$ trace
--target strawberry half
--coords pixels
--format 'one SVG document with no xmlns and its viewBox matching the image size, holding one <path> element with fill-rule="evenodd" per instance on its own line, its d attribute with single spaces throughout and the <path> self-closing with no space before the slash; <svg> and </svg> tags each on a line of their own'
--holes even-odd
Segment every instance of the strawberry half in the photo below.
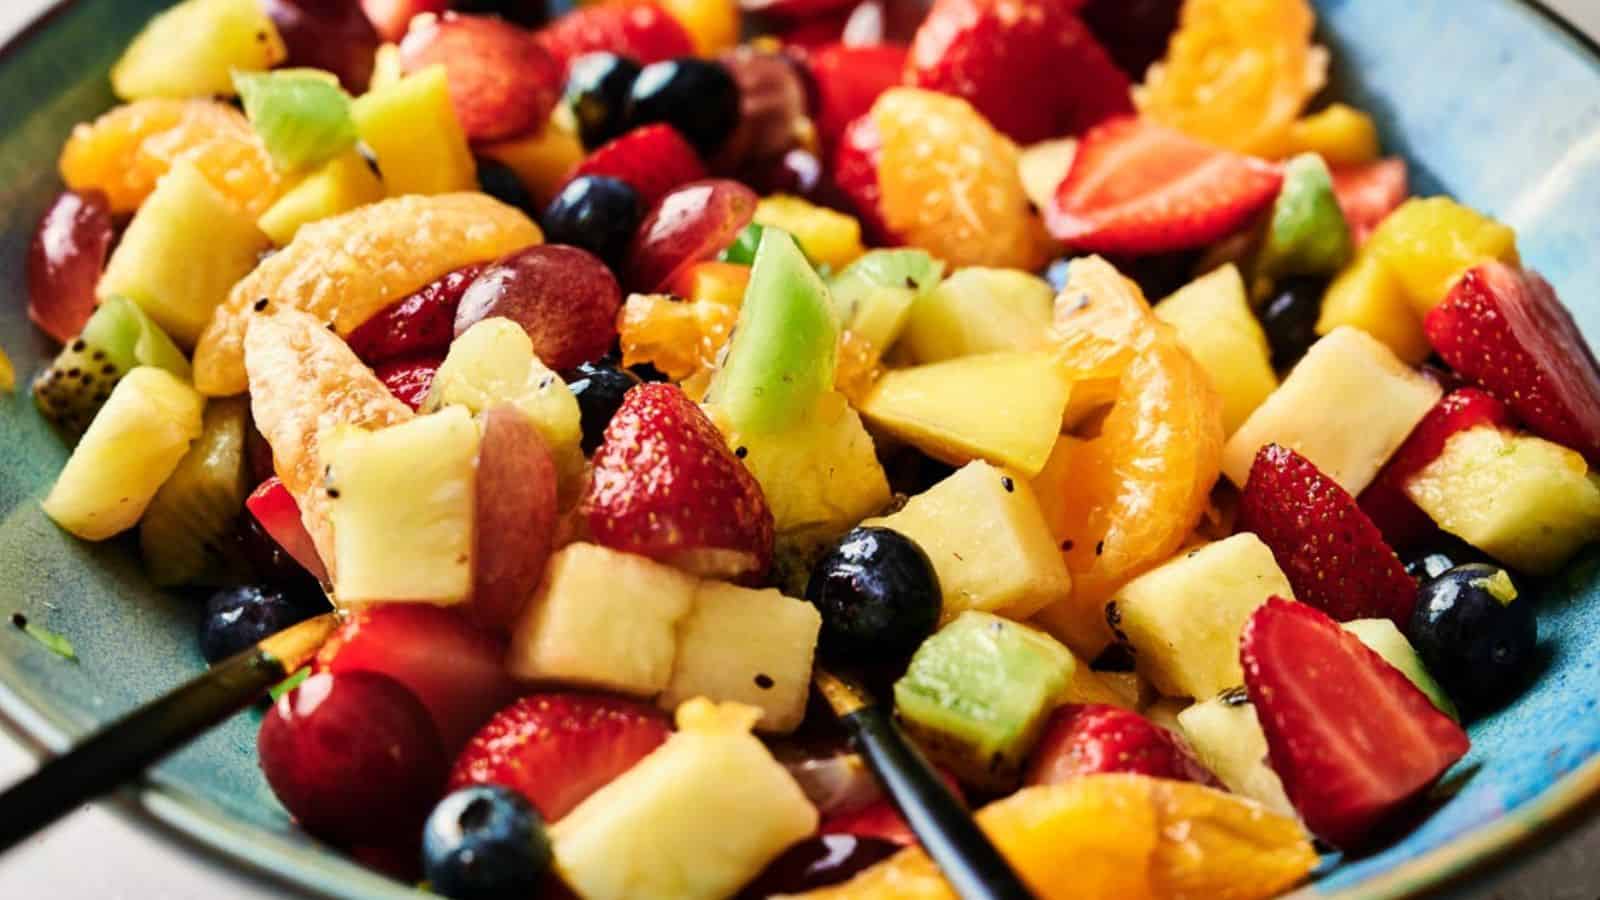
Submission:
<svg viewBox="0 0 1600 900">
<path fill-rule="evenodd" d="M 701 576 L 737 579 L 764 575 L 772 561 L 775 522 L 757 481 L 733 453 L 711 420 L 678 386 L 652 382 L 631 389 L 607 426 L 603 443 L 593 456 L 593 474 L 583 505 L 592 537 L 602 545 L 664 561 Z"/>
<path fill-rule="evenodd" d="M 445 353 L 454 338 L 454 321 L 462 296 L 483 269 L 484 264 L 472 264 L 450 272 L 382 310 L 349 334 L 345 340 L 361 360 L 370 365 L 401 357 L 425 353 Z"/>
<path fill-rule="evenodd" d="M 423 604 L 391 603 L 356 608 L 318 653 L 313 667 L 316 672 L 372 671 L 387 675 L 411 690 L 428 710 L 437 725 L 447 753 L 454 753 L 499 709 L 516 697 L 516 688 L 503 666 L 505 647 L 494 635 L 473 625 L 457 610 Z"/>
<path fill-rule="evenodd" d="M 259 485 L 246 500 L 246 507 L 270 537 L 303 568 L 320 582 L 326 585 L 329 581 L 327 570 L 304 523 L 296 500 L 279 478 L 274 475 Z"/>
<path fill-rule="evenodd" d="M 816 49 L 804 55 L 804 64 L 811 77 L 813 92 L 813 117 L 824 148 L 835 147 L 852 121 L 868 113 L 880 95 L 901 82 L 908 55 L 906 48 L 894 45 L 852 46 L 834 43 Z"/>
<path fill-rule="evenodd" d="M 414 411 L 420 410 L 430 391 L 433 381 L 444 358 L 443 353 L 426 353 L 418 356 L 392 360 L 379 364 L 374 371 L 377 376 L 392 393 Z"/>
<path fill-rule="evenodd" d="M 858 117 L 845 128 L 833 156 L 833 181 L 861 222 L 867 241 L 876 246 L 894 246 L 903 243 L 887 226 L 882 213 L 882 193 L 877 171 L 882 159 L 882 140 L 871 113 Z"/>
<path fill-rule="evenodd" d="M 1240 229 L 1276 196 L 1282 183 L 1282 168 L 1273 163 L 1213 147 L 1164 126 L 1130 117 L 1116 119 L 1093 128 L 1081 141 L 1071 167 L 1045 216 L 1052 235 L 1081 252 L 1141 255 L 1203 247 Z"/>
<path fill-rule="evenodd" d="M 1135 712 L 1104 704 L 1068 705 L 1056 708 L 1033 755 L 1026 779 L 1026 785 L 1057 784 L 1081 775 L 1105 773 L 1133 773 L 1216 786 L 1219 782 L 1195 758 L 1179 737 Z"/>
<path fill-rule="evenodd" d="M 1447 395 L 1426 415 L 1359 498 L 1360 507 L 1380 530 L 1390 545 L 1403 548 L 1417 545 L 1438 531 L 1429 517 L 1411 501 L 1405 490 L 1406 482 L 1440 455 L 1448 439 L 1457 433 L 1482 425 L 1510 427 L 1514 420 L 1505 405 L 1485 392 L 1472 388 L 1462 388 Z"/>
<path fill-rule="evenodd" d="M 628 183 L 639 195 L 641 209 L 652 209 L 661 198 L 676 188 L 707 177 L 705 166 L 692 145 L 668 124 L 653 124 L 636 129 L 598 148 L 575 166 L 568 176 L 568 182 L 585 175 L 611 177 Z"/>
<path fill-rule="evenodd" d="M 1276 444 L 1268 444 L 1258 451 L 1240 499 L 1237 530 L 1255 533 L 1270 549 L 1299 600 L 1319 608 L 1341 621 L 1384 616 L 1407 628 L 1418 588 L 1382 534 L 1346 491 L 1298 453 Z"/>
<path fill-rule="evenodd" d="M 1240 656 L 1247 690 L 1267 739 L 1271 764 L 1283 783 L 1287 795 L 1312 832 L 1335 846 L 1355 850 L 1381 834 L 1378 829 L 1425 791 L 1470 748 L 1466 733 L 1434 705 L 1406 676 L 1323 613 L 1307 605 L 1274 597 L 1254 612 L 1242 631 Z"/>
<path fill-rule="evenodd" d="M 666 741 L 672 731 L 665 716 L 650 705 L 601 695 L 574 693 L 541 693 L 523 697 L 493 716 L 471 739 L 456 760 L 449 782 L 449 790 L 476 784 L 498 784 L 523 794 L 548 822 L 559 821 L 586 798 L 628 770 Z"/>
<path fill-rule="evenodd" d="M 539 31 L 537 35 L 564 72 L 573 60 L 588 53 L 604 51 L 634 60 L 641 65 L 694 55 L 693 42 L 684 27 L 662 7 L 652 2 L 594 4 L 580 7 L 562 16 Z"/>
<path fill-rule="evenodd" d="M 1357 246 L 1361 245 L 1384 218 L 1404 202 L 1408 194 L 1408 170 L 1404 159 L 1395 157 L 1359 166 L 1337 168 L 1332 171 L 1334 193 Z"/>
<path fill-rule="evenodd" d="M 1076 0 L 936 0 L 914 39 L 906 71 L 907 84 L 964 97 L 1000 131 L 1023 145 L 1079 133 L 1107 119 L 1133 113 L 1130 81 L 1073 11 L 1082 4 Z"/>
<path fill-rule="evenodd" d="M 1593 464 L 1600 464 L 1600 366 L 1569 311 L 1563 306 L 1551 285 L 1535 272 L 1522 272 L 1495 261 L 1475 267 L 1458 280 L 1444 301 L 1427 314 L 1424 324 L 1431 345 L 1451 367 L 1506 403 L 1531 432 L 1580 452 Z"/>
</svg>

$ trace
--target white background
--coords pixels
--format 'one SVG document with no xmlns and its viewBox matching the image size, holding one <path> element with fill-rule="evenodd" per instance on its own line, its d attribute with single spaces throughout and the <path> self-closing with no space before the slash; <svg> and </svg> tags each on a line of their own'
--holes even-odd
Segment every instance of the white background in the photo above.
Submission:
<svg viewBox="0 0 1600 900">
<path fill-rule="evenodd" d="M 133 820 L 121 812 L 98 804 L 85 808 L 6 855 L 0 863 L 0 898 L 96 898 L 100 900 L 212 900 L 217 897 L 244 900 L 287 896 L 287 892 L 269 883 L 241 874 L 201 852 L 178 845 L 164 833 Z M 1595 822 L 1543 853 L 1524 868 L 1481 881 L 1469 894 L 1478 900 L 1591 900 L 1600 892 L 1600 853 L 1585 848 L 1600 848 L 1600 822 Z M 0 783 L 6 783 L 34 767 L 34 759 L 21 743 L 0 731 Z M 48 5 L 49 0 L 0 0 L 0 41 Z M 1592 34 L 1600 35 L 1600 0 L 1546 0 Z"/>
</svg>

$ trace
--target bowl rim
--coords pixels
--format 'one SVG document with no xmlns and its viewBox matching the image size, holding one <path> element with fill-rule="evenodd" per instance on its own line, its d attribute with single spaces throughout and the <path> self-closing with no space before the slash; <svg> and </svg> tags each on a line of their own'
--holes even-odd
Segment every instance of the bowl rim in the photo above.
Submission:
<svg viewBox="0 0 1600 900">
<path fill-rule="evenodd" d="M 224 860 L 292 887 L 336 898 L 399 900 L 416 897 L 415 889 L 341 858 L 331 860 L 319 845 L 302 846 L 266 830 L 242 823 L 202 796 L 155 772 L 101 800 L 104 807 L 135 826 L 153 829 L 215 862 Z M 1313 881 L 1286 895 L 1286 900 L 1399 900 L 1451 884 L 1503 861 L 1513 850 L 1549 843 L 1567 834 L 1587 812 L 1600 811 L 1600 757 L 1598 753 L 1541 791 L 1529 801 L 1439 847 L 1343 889 L 1325 893 Z M 28 690 L 0 681 L 0 726 L 38 760 L 71 746 L 76 728 L 27 698 Z M 1592 36 L 1542 0 L 1502 0 L 1533 12 L 1535 20 L 1563 35 L 1600 70 L 1600 36 Z M 53 0 L 0 44 L 0 60 L 19 50 L 79 0 Z"/>
</svg>

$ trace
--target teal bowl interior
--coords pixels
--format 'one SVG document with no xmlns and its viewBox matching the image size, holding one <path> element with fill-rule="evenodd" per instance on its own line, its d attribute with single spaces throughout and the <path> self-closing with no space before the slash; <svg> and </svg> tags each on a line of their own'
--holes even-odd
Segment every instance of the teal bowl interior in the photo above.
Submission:
<svg viewBox="0 0 1600 900">
<path fill-rule="evenodd" d="M 1600 219 L 1600 49 L 1526 0 L 1320 0 L 1321 38 L 1333 48 L 1338 91 L 1379 116 L 1387 146 L 1411 159 L 1418 191 L 1450 193 L 1517 226 L 1524 259 L 1552 279 L 1593 342 L 1600 343 Z M 40 513 L 39 504 L 67 450 L 34 412 L 25 389 L 0 399 L 0 578 L 7 613 L 18 611 L 71 639 L 80 661 L 66 662 L 11 628 L 0 629 L 0 710 L 11 723 L 51 750 L 203 669 L 195 642 L 196 609 L 147 585 L 127 544 L 86 545 L 61 533 Z M 1600 556 L 1592 551 L 1547 585 L 1540 607 L 1545 668 L 1534 688 L 1508 708 L 1472 725 L 1473 752 L 1447 779 L 1438 808 L 1402 842 L 1367 859 L 1331 864 L 1306 894 L 1375 897 L 1409 895 L 1476 864 L 1600 790 L 1600 626 Z M 35 221 L 60 186 L 53 161 L 72 126 L 113 104 L 104 73 L 130 37 L 166 0 L 76 0 L 62 5 L 0 53 L 0 341 L 26 380 L 51 350 L 25 318 L 24 253 Z M 143 811 L 220 852 L 309 889 L 341 897 L 416 896 L 413 890 L 362 870 L 299 834 L 269 792 L 253 759 L 257 713 L 241 715 L 162 764 L 134 795 Z"/>
</svg>

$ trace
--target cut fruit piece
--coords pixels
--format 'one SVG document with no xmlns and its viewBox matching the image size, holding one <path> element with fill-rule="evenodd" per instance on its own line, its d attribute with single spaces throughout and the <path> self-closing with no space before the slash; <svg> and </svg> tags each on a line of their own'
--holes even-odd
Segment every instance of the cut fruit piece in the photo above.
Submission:
<svg viewBox="0 0 1600 900">
<path fill-rule="evenodd" d="M 376 431 L 336 429 L 326 436 L 319 457 L 324 466 L 324 490 L 330 501 L 335 553 L 335 594 L 341 605 L 416 601 L 445 607 L 467 601 L 472 589 L 476 467 L 480 434 L 469 412 L 455 407 Z"/>
<path fill-rule="evenodd" d="M 140 522 L 140 546 L 145 568 L 154 583 L 166 586 L 195 583 L 215 583 L 237 569 L 238 562 L 223 549 L 250 492 L 245 444 L 249 425 L 248 400 L 239 398 L 213 402 L 205 409 L 201 433 L 153 499 Z"/>
<path fill-rule="evenodd" d="M 481 434 L 475 473 L 474 576 L 473 594 L 469 613 L 476 622 L 499 631 L 509 630 L 537 590 L 558 536 L 560 519 L 558 474 L 547 444 L 525 414 L 512 405 L 505 404 L 488 409 L 479 419 Z"/>
<path fill-rule="evenodd" d="M 545 126 L 534 134 L 477 148 L 481 155 L 502 164 L 512 170 L 522 184 L 531 194 L 537 208 L 546 208 L 567 182 L 570 172 L 585 157 L 585 150 L 571 121 L 561 113 L 564 107 L 558 106 L 556 112 Z"/>
<path fill-rule="evenodd" d="M 1132 774 L 1102 774 L 1081 777 L 1062 784 L 1027 788 L 978 812 L 977 822 L 1039 900 L 1076 900 L 1087 897 L 1114 897 L 1120 900 L 1170 900 L 1187 897 L 1226 897 L 1235 900 L 1267 900 L 1298 884 L 1318 862 L 1318 854 L 1295 819 L 1270 812 L 1251 802 L 1205 786 Z M 957 896 L 922 849 L 912 847 L 839 885 L 799 895 L 810 900 L 954 900 Z"/>
<path fill-rule="evenodd" d="M 810 259 L 820 266 L 827 266 L 836 271 L 842 270 L 860 258 L 866 251 L 862 243 L 860 223 L 853 217 L 812 203 L 799 197 L 779 194 L 763 198 L 757 206 L 753 221 L 762 226 L 777 228 L 792 235 Z"/>
<path fill-rule="evenodd" d="M 1046 634 L 1024 625 L 983 612 L 967 611 L 942 628 L 916 651 L 905 675 L 894 684 L 895 707 L 899 719 L 930 757 L 966 782 L 986 789 L 1007 790 L 1014 787 L 1049 713 L 1072 678 L 1076 662 L 1071 652 Z"/>
<path fill-rule="evenodd" d="M 1333 171 L 1334 189 L 1346 221 L 1350 225 L 1357 247 L 1362 247 L 1381 222 L 1407 199 L 1409 191 L 1409 173 L 1405 160 L 1398 157 L 1390 157 L 1363 165 L 1337 168 Z"/>
<path fill-rule="evenodd" d="M 758 591 L 714 581 L 702 581 L 695 592 L 691 611 L 677 626 L 677 653 L 669 683 L 657 703 L 671 711 L 699 696 L 721 703 L 738 702 L 762 711 L 755 727 L 758 731 L 781 734 L 793 731 L 804 719 L 810 692 L 813 660 L 821 627 L 821 615 L 813 604 L 785 596 L 773 588 Z"/>
<path fill-rule="evenodd" d="M 829 291 L 841 324 L 846 330 L 868 342 L 881 353 L 893 346 L 910 323 L 909 319 L 918 304 L 923 302 L 940 287 L 945 265 L 923 251 L 911 249 L 898 250 L 876 250 L 866 254 L 829 282 Z"/>
<path fill-rule="evenodd" d="M 1531 574 L 1554 574 L 1583 546 L 1600 536 L 1600 478 L 1590 471 L 1581 454 L 1536 437 L 1511 433 L 1492 426 L 1481 426 L 1452 436 L 1438 457 L 1406 482 L 1406 494 L 1443 529 L 1517 570 Z"/>
<path fill-rule="evenodd" d="M 443 66 L 432 66 L 380 89 L 373 90 L 355 101 L 351 111 L 360 139 L 373 151 L 390 197 L 412 194 L 437 194 L 477 190 L 476 167 L 465 133 L 450 100 L 447 72 Z"/>
<path fill-rule="evenodd" d="M 261 216 L 257 224 L 278 246 L 285 246 L 291 242 L 302 226 L 341 214 L 384 198 L 384 190 L 381 182 L 365 159 L 355 152 L 348 152 L 333 159 L 289 190 Z"/>
<path fill-rule="evenodd" d="M 1423 316 L 1444 299 L 1462 272 L 1487 261 L 1498 261 L 1514 267 L 1519 263 L 1515 232 L 1509 227 L 1446 197 L 1410 199 L 1384 218 L 1362 249 L 1378 258 L 1402 285 L 1416 315 Z"/>
<path fill-rule="evenodd" d="M 142 366 L 132 369 L 119 381 L 68 460 L 42 504 L 45 513 L 62 528 L 85 540 L 97 541 L 109 538 L 135 525 L 162 486 L 188 451 L 191 442 L 201 434 L 204 399 L 181 379 L 162 369 Z"/>
<path fill-rule="evenodd" d="M 1155 306 L 1155 315 L 1175 328 L 1179 341 L 1205 371 L 1222 400 L 1223 431 L 1231 436 L 1279 385 L 1272 367 L 1270 346 L 1264 331 L 1251 309 L 1242 276 L 1232 262 L 1196 280 Z"/>
<path fill-rule="evenodd" d="M 587 900 L 624 900 L 635 897 L 676 898 L 704 900 L 731 895 L 793 843 L 815 832 L 819 815 L 789 773 L 749 731 L 760 711 L 737 704 L 717 705 L 699 698 L 678 708 L 678 731 L 661 747 L 594 794 L 550 829 L 557 871 L 563 880 Z"/>
<path fill-rule="evenodd" d="M 233 96 L 232 72 L 262 72 L 285 60 L 288 52 L 274 24 L 257 0 L 187 0 L 154 17 L 145 27 L 111 69 L 112 88 L 120 98 Z"/>
<path fill-rule="evenodd" d="M 1183 735 L 1202 762 L 1230 791 L 1255 801 L 1275 813 L 1292 818 L 1298 818 L 1278 776 L 1269 765 L 1267 742 L 1254 708 L 1243 687 L 1235 687 L 1220 695 L 1195 703 L 1178 713 L 1177 720 Z"/>
<path fill-rule="evenodd" d="M 1353 252 L 1352 236 L 1336 197 L 1327 163 L 1313 152 L 1294 157 L 1285 164 L 1283 185 L 1272 209 L 1255 266 L 1257 277 L 1277 278 L 1283 276 L 1330 276 L 1348 263 Z"/>
<path fill-rule="evenodd" d="M 957 466 L 978 459 L 1014 468 L 1030 479 L 1042 470 L 1058 437 L 1071 388 L 1051 353 L 1040 351 L 969 356 L 887 373 L 859 406 L 867 421 L 935 458 Z"/>
<path fill-rule="evenodd" d="M 1201 766 L 1173 728 L 1152 713 L 1149 718 L 1136 712 L 1110 705 L 1065 704 L 1055 710 L 1031 761 L 1026 779 L 1028 785 L 1053 784 L 1088 775 L 1119 772 L 1142 774 L 1154 777 L 1218 786 L 1218 780 Z"/>
<path fill-rule="evenodd" d="M 537 593 L 527 604 L 513 631 L 506 664 L 509 672 L 519 679 L 536 682 L 555 682 L 651 698 L 669 686 L 678 652 L 677 627 L 690 612 L 697 587 L 694 577 L 651 560 L 583 542 L 564 547 L 550 560 Z M 626 628 L 615 627 L 621 620 L 628 623 Z"/>
<path fill-rule="evenodd" d="M 1271 596 L 1291 597 L 1291 585 L 1273 557 L 1272 551 L 1253 534 L 1244 533 L 1192 550 L 1134 579 L 1118 591 L 1106 614 L 1133 650 L 1138 671 L 1166 696 L 1205 699 L 1243 682 L 1238 659 L 1239 633 L 1253 611 Z"/>
<path fill-rule="evenodd" d="M 1323 298 L 1320 315 L 1315 327 L 1316 334 L 1326 336 L 1344 325 L 1360 329 L 1383 343 L 1406 365 L 1417 365 L 1432 353 L 1420 319 L 1407 299 L 1404 287 L 1377 256 L 1363 251 L 1331 282 Z"/>
<path fill-rule="evenodd" d="M 905 343 L 916 362 L 927 364 L 964 356 L 1001 352 L 1034 350 L 1044 346 L 1052 318 L 1055 291 L 1046 280 L 1015 269 L 967 268 L 956 272 L 933 289 L 920 294 L 912 306 L 905 332 Z"/>
<path fill-rule="evenodd" d="M 232 286 L 255 267 L 260 253 L 271 245 L 251 218 L 236 209 L 191 162 L 179 162 L 164 176 L 136 214 L 109 261 L 95 293 L 102 301 L 115 296 L 126 297 L 142 307 L 180 346 L 193 347 L 217 308 L 225 301 Z"/>
<path fill-rule="evenodd" d="M 101 303 L 90 318 L 82 333 L 65 345 L 48 367 L 39 373 L 33 384 L 34 401 L 43 416 L 73 436 L 82 434 L 124 373 L 139 365 L 161 368 L 187 381 L 191 368 L 180 350 L 136 304 L 120 297 L 112 297 Z"/>
<path fill-rule="evenodd" d="M 280 172 L 291 173 L 311 169 L 352 149 L 357 139 L 356 127 L 350 113 L 351 101 L 331 74 L 319 70 L 297 69 L 261 74 L 235 73 L 233 79 L 248 117 Z"/>
<path fill-rule="evenodd" d="M 1024 148 L 1019 158 L 1019 174 L 1031 203 L 1039 209 L 1046 209 L 1053 202 L 1057 189 L 1069 172 L 1077 151 L 1078 143 L 1076 138 L 1067 137 L 1043 141 Z"/>
<path fill-rule="evenodd" d="M 970 609 L 1022 620 L 1071 594 L 1071 578 L 1027 479 L 976 461 L 910 500 L 901 510 L 886 518 L 870 520 L 861 524 L 892 529 L 916 541 L 934 564 L 942 595 L 941 622 L 948 622 Z"/>
<path fill-rule="evenodd" d="M 1286 151 L 1291 154 L 1313 153 L 1325 160 L 1328 166 L 1360 166 L 1376 162 L 1380 152 L 1379 137 L 1375 121 L 1368 113 L 1343 103 L 1333 103 L 1317 112 L 1299 119 L 1290 127 Z"/>
<path fill-rule="evenodd" d="M 1453 720 L 1460 722 L 1460 715 L 1456 706 L 1428 671 L 1416 651 L 1394 623 L 1388 619 L 1362 619 L 1342 623 L 1342 627 L 1359 638 L 1363 643 L 1406 676 L 1442 712 Z"/>
<path fill-rule="evenodd" d="M 1223 450 L 1223 472 L 1237 486 L 1243 487 L 1258 450 L 1271 442 L 1298 452 L 1350 494 L 1359 494 L 1443 394 L 1439 385 L 1401 362 L 1386 346 L 1359 329 L 1341 327 L 1318 341 L 1279 387 L 1236 432 Z"/>
<path fill-rule="evenodd" d="M 246 500 L 246 507 L 269 537 L 296 562 L 322 585 L 330 584 L 327 571 L 311 535 L 305 527 L 297 501 L 278 477 L 273 476 L 259 485 Z"/>
</svg>

